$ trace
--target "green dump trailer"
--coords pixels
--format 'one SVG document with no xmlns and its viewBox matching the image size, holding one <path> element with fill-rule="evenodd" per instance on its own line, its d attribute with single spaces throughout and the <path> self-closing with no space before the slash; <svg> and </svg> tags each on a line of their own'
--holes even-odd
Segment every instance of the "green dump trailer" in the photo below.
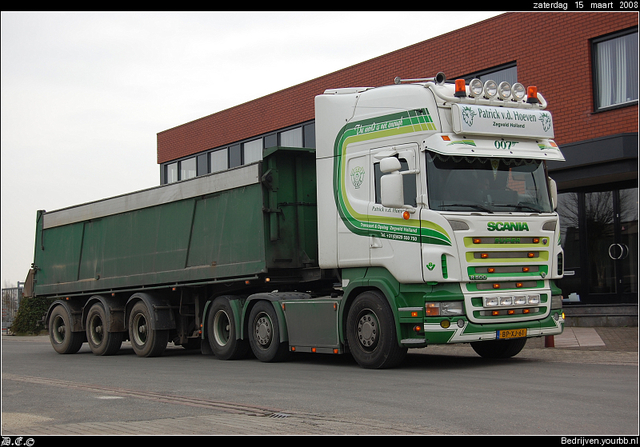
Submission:
<svg viewBox="0 0 640 447">
<path fill-rule="evenodd" d="M 104 355 L 115 353 L 125 339 L 130 339 L 136 354 L 143 356 L 161 355 L 169 341 L 187 347 L 199 346 L 203 337 L 217 338 L 216 355 L 229 358 L 244 355 L 249 348 L 245 334 L 238 340 L 228 340 L 232 324 L 241 327 L 243 315 L 249 316 L 252 301 L 276 289 L 295 298 L 313 298 L 309 293 L 296 293 L 296 289 L 319 291 L 331 285 L 332 279 L 323 277 L 317 262 L 317 234 L 315 156 L 313 150 L 298 148 L 273 148 L 265 151 L 263 161 L 180 182 L 50 212 L 38 211 L 33 264 L 27 278 L 26 296 L 42 296 L 56 299 L 48 312 L 47 321 L 53 347 L 60 353 L 76 353 L 86 340 L 95 354 Z M 212 315 L 208 327 L 206 318 L 214 304 L 226 310 Z M 279 306 L 268 313 L 283 319 Z M 262 334 L 263 346 L 270 345 L 271 339 Z M 202 350 L 209 353 L 210 343 L 202 343 Z M 259 326 L 268 331 L 268 323 Z"/>
</svg>

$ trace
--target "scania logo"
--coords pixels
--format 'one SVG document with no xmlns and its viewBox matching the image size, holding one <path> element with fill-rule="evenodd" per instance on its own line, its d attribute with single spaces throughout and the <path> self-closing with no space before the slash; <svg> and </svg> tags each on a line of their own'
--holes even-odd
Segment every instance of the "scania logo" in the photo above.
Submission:
<svg viewBox="0 0 640 447">
<path fill-rule="evenodd" d="M 487 231 L 529 231 L 528 223 L 524 222 L 487 222 Z"/>
</svg>

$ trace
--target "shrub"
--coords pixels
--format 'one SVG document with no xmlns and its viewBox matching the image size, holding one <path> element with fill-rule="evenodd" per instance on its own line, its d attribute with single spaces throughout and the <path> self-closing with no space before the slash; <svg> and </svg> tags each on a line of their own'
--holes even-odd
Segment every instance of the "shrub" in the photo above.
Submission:
<svg viewBox="0 0 640 447">
<path fill-rule="evenodd" d="M 31 298 L 23 298 L 21 302 L 16 316 L 10 329 L 14 334 L 31 335 L 38 334 L 45 330 L 44 323 L 44 318 L 48 309 L 52 302 L 51 299 L 40 297 L 33 297 Z"/>
</svg>

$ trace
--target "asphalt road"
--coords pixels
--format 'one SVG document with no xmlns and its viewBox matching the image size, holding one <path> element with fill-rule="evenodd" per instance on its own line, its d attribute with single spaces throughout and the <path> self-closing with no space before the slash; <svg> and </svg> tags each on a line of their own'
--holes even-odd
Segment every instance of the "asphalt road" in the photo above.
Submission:
<svg viewBox="0 0 640 447">
<path fill-rule="evenodd" d="M 490 361 L 480 358 L 467 346 L 438 346 L 412 351 L 402 367 L 391 370 L 363 370 L 348 356 L 297 354 L 286 363 L 266 364 L 255 360 L 225 361 L 172 347 L 160 358 L 138 358 L 126 342 L 117 356 L 95 357 L 85 344 L 77 355 L 59 355 L 52 350 L 47 337 L 2 337 L 2 434 L 24 436 L 66 434 L 148 434 L 152 435 L 211 434 L 251 435 L 268 434 L 493 435 L 638 435 L 638 352 L 622 352 L 527 348 L 512 360 Z"/>
</svg>

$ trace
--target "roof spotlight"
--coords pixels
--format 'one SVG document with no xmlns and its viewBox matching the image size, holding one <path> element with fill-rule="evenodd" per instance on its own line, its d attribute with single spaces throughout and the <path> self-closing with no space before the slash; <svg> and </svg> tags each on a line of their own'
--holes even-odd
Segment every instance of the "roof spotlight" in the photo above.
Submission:
<svg viewBox="0 0 640 447">
<path fill-rule="evenodd" d="M 498 95 L 500 99 L 504 100 L 508 100 L 511 95 L 511 86 L 508 82 L 504 81 L 499 84 L 498 89 Z"/>
<path fill-rule="evenodd" d="M 511 88 L 512 92 L 512 96 L 513 100 L 518 101 L 519 101 L 523 100 L 526 96 L 526 90 L 524 86 L 520 83 L 515 82 Z"/>
<path fill-rule="evenodd" d="M 483 91 L 483 84 L 481 80 L 476 78 L 472 80 L 471 80 L 469 84 L 469 96 L 474 97 L 479 97 L 482 95 Z"/>
<path fill-rule="evenodd" d="M 498 87 L 496 82 L 492 80 L 487 80 L 484 84 L 483 91 L 484 89 L 484 96 L 489 99 L 495 97 L 497 94 Z"/>
</svg>

